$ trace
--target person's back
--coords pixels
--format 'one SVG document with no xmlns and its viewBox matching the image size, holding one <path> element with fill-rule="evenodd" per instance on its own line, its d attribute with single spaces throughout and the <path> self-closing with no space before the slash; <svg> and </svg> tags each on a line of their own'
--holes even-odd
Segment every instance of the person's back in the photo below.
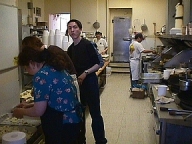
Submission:
<svg viewBox="0 0 192 144">
<path fill-rule="evenodd" d="M 51 144 L 55 143 L 59 144 L 66 143 L 71 143 L 75 141 L 80 131 L 80 123 L 81 119 L 78 114 L 76 107 L 79 103 L 77 99 L 77 92 L 71 76 L 66 70 L 66 59 L 63 57 L 62 52 L 63 50 L 56 46 L 47 47 L 49 49 L 38 47 L 34 47 L 24 46 L 18 56 L 18 66 L 24 66 L 27 72 L 33 76 L 34 100 L 34 105 L 30 107 L 26 108 L 25 107 L 15 108 L 13 112 L 13 116 L 20 118 L 24 116 L 41 117 L 41 123 L 43 131 L 45 138 L 45 144 Z M 54 130 L 57 129 L 57 131 Z"/>
<path fill-rule="evenodd" d="M 130 44 L 129 49 L 130 59 L 136 59 L 140 60 L 141 56 L 141 52 L 143 51 L 143 46 L 141 45 L 142 44 L 136 41 L 134 41 Z"/>
</svg>

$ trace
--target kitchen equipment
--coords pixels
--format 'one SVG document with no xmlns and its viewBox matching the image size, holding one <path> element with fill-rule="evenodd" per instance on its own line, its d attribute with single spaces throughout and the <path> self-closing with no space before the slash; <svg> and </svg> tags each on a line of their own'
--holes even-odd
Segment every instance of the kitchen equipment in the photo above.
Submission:
<svg viewBox="0 0 192 144">
<path fill-rule="evenodd" d="M 170 75 L 172 71 L 173 70 L 164 70 L 163 74 L 163 78 L 166 80 L 169 79 Z"/>
<path fill-rule="evenodd" d="M 41 123 L 39 118 L 33 117 L 24 116 L 22 119 L 18 119 L 14 117 L 12 117 L 12 113 L 6 113 L 6 114 L 1 116 L 0 119 L 0 125 L 10 125 L 14 126 L 12 125 L 19 126 L 27 126 L 36 127 L 40 125 Z"/>
<path fill-rule="evenodd" d="M 166 25 L 165 25 L 161 27 L 161 32 L 162 34 L 166 33 Z"/>
<path fill-rule="evenodd" d="M 158 96 L 166 96 L 167 92 L 167 86 L 165 85 L 159 85 L 157 86 L 158 90 Z"/>
<path fill-rule="evenodd" d="M 15 131 L 13 132 L 7 133 L 2 136 L 2 144 L 26 144 L 26 134 L 23 132 Z"/>
<path fill-rule="evenodd" d="M 186 112 L 181 112 L 173 111 L 169 111 L 169 115 L 177 116 L 178 115 L 190 115 L 190 113 Z"/>
<path fill-rule="evenodd" d="M 146 24 L 145 25 L 145 20 L 144 18 L 144 22 L 141 26 L 141 30 L 144 31 L 148 30 L 148 28 Z"/>
<path fill-rule="evenodd" d="M 185 91 L 179 90 L 178 95 L 177 93 L 176 97 L 179 101 L 178 105 L 183 109 L 192 111 L 192 95 L 191 97 L 192 90 L 189 90 Z"/>
<path fill-rule="evenodd" d="M 180 78 L 179 82 L 180 90 L 184 91 L 191 90 L 192 90 L 192 79 L 181 80 Z"/>
<path fill-rule="evenodd" d="M 192 111 L 186 110 L 181 110 L 175 109 L 164 107 L 160 107 L 160 110 L 163 111 L 169 111 L 167 112 L 172 111 L 179 112 L 192 113 Z"/>
<path fill-rule="evenodd" d="M 13 107 L 19 103 L 20 101 L 19 97 L 18 97 L 21 90 L 21 76 L 18 72 L 21 70 L 15 65 L 14 61 L 14 57 L 17 57 L 19 52 L 21 39 L 22 39 L 22 16 L 21 11 L 19 11 L 16 7 L 12 6 L 4 5 L 0 3 L 0 12 L 2 21 L 0 23 L 0 30 L 1 28 L 0 37 L 1 37 L 0 42 L 0 47 L 1 45 L 0 52 L 0 79 L 1 83 L 0 84 L 0 94 L 1 98 L 0 111 L 0 115 L 10 111 L 12 107 Z"/>
<path fill-rule="evenodd" d="M 96 30 L 100 28 L 100 23 L 96 21 L 96 22 L 93 23 L 93 26 Z"/>
</svg>

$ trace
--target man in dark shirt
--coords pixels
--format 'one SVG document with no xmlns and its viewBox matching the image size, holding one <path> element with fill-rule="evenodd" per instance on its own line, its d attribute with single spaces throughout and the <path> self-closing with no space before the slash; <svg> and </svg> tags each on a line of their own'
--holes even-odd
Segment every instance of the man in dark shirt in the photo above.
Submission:
<svg viewBox="0 0 192 144">
<path fill-rule="evenodd" d="M 105 138 L 105 134 L 103 118 L 102 119 L 100 108 L 100 101 L 99 92 L 98 79 L 95 73 L 100 67 L 99 65 L 100 63 L 96 52 L 94 47 L 91 42 L 85 39 L 81 38 L 80 34 L 82 30 L 82 26 L 81 22 L 75 19 L 71 19 L 67 24 L 68 34 L 72 37 L 73 41 L 73 42 L 69 47 L 67 52 L 73 63 L 77 72 L 78 81 L 80 86 L 80 94 L 81 102 L 84 106 L 88 105 L 90 114 L 92 119 L 92 129 L 96 144 L 105 144 L 107 143 L 107 139 Z M 85 131 L 86 131 L 85 122 L 85 116 L 84 119 L 81 133 L 78 144 L 86 144 Z"/>
</svg>

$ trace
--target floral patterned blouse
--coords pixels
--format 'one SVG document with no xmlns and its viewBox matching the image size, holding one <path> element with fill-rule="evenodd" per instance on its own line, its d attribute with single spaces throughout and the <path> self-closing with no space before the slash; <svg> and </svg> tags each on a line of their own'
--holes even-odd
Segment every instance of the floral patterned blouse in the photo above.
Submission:
<svg viewBox="0 0 192 144">
<path fill-rule="evenodd" d="M 81 120 L 80 119 L 77 115 L 75 110 L 74 109 L 78 101 L 77 100 L 77 91 L 72 78 L 66 71 L 61 72 L 56 70 L 52 67 L 48 66 L 45 66 L 37 72 L 34 76 L 33 78 L 34 94 L 34 102 L 45 101 L 47 101 L 49 106 L 54 109 L 59 111 L 64 112 L 63 119 L 63 123 L 77 123 Z"/>
</svg>

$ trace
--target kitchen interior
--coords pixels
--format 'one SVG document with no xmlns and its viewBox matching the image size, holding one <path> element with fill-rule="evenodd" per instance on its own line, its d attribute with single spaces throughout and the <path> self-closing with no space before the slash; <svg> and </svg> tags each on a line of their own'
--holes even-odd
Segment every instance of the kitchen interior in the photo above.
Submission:
<svg viewBox="0 0 192 144">
<path fill-rule="evenodd" d="M 7 144 L 13 144 L 1 138 L 5 134 L 14 131 L 19 131 L 24 133 L 17 133 L 20 138 L 25 132 L 26 136 L 19 144 L 39 144 L 43 143 L 43 135 L 39 118 L 26 117 L 22 119 L 16 119 L 11 116 L 11 110 L 22 101 L 32 102 L 33 100 L 30 94 L 31 90 L 31 80 L 32 76 L 28 74 L 21 68 L 16 65 L 17 56 L 20 50 L 22 39 L 27 36 L 32 35 L 36 36 L 42 39 L 43 43 L 49 45 L 53 44 L 57 45 L 66 51 L 68 46 L 72 43 L 72 38 L 65 36 L 67 21 L 71 18 L 79 19 L 83 25 L 82 37 L 92 40 L 96 31 L 103 32 L 103 38 L 107 39 L 109 49 L 107 55 L 103 56 L 105 63 L 103 67 L 97 72 L 101 94 L 101 103 L 102 111 L 106 127 L 106 136 L 110 144 L 134 143 L 153 144 L 192 144 L 192 98 L 191 96 L 192 88 L 192 17 L 191 13 L 192 7 L 192 0 L 117 0 L 77 0 L 67 0 L 63 1 L 55 0 L 0 0 L 1 27 L 0 52 L 0 78 L 1 82 L 0 87 L 0 143 Z M 158 54 L 142 54 L 141 83 L 147 86 L 144 99 L 144 92 L 139 93 L 135 92 L 139 95 L 136 99 L 130 97 L 131 92 L 130 87 L 129 46 L 136 32 L 142 32 L 146 39 L 142 43 L 145 49 L 154 49 Z M 151 135 L 142 132 L 142 136 L 136 134 L 134 129 L 139 129 L 139 126 L 131 128 L 132 123 L 128 122 L 128 126 L 125 124 L 119 125 L 113 118 L 117 115 L 117 112 L 127 119 L 139 119 L 138 123 L 145 121 L 143 127 L 148 126 L 144 132 L 151 131 Z M 144 113 L 145 109 L 150 110 L 147 113 L 149 120 L 145 116 L 141 118 L 142 115 L 137 116 L 134 114 L 130 115 L 132 106 L 133 105 L 141 109 L 137 114 Z M 165 96 L 159 96 L 158 90 L 161 85 L 167 86 Z M 122 105 L 119 101 L 107 102 L 117 98 L 112 96 L 116 94 L 115 90 L 121 92 L 116 95 L 123 98 Z M 93 137 L 88 127 L 87 133 L 88 144 L 94 143 Z M 90 116 L 87 116 L 88 126 L 89 128 L 91 121 Z M 116 134 L 122 127 L 126 127 L 123 132 Z M 169 77 L 165 77 L 165 72 L 168 72 Z M 139 105 L 145 106 L 145 108 L 139 107 Z M 115 111 L 113 107 L 119 107 Z M 114 134 L 109 131 L 113 130 Z M 110 115 L 113 119 L 109 119 Z M 147 135 L 151 136 L 144 138 Z"/>
</svg>

